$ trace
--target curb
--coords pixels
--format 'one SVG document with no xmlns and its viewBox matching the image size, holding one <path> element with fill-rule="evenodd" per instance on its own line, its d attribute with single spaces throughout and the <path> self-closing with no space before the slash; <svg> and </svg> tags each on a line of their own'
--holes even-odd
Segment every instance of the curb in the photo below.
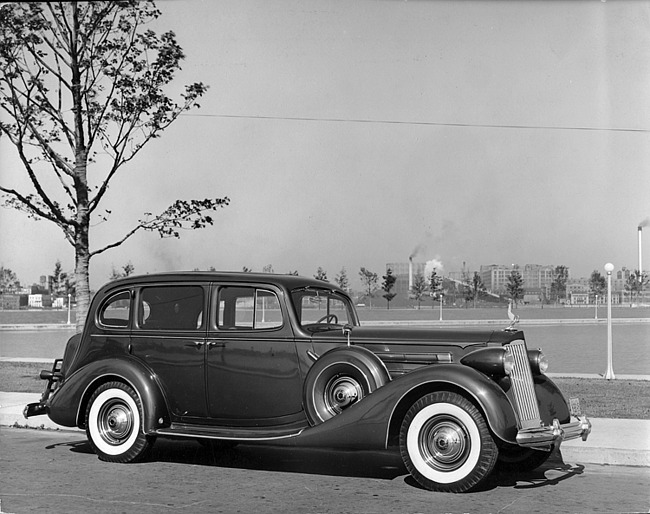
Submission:
<svg viewBox="0 0 650 514">
<path fill-rule="evenodd" d="M 501 327 L 509 326 L 509 321 L 501 319 L 473 320 L 466 320 L 462 319 L 454 320 L 438 320 L 432 319 L 428 320 L 424 319 L 420 320 L 361 320 L 360 321 L 361 326 L 423 326 L 432 327 L 455 326 L 491 326 L 495 325 Z M 527 319 L 518 321 L 516 326 L 537 326 L 560 325 L 606 325 L 608 319 L 602 318 L 597 319 L 589 318 L 560 318 L 558 319 Z M 645 324 L 650 323 L 650 318 L 613 318 L 611 323 L 615 325 L 622 324 Z"/>
<path fill-rule="evenodd" d="M 32 324 L 28 323 L 24 323 L 20 324 L 0 324 L 0 330 L 15 331 L 22 330 L 26 331 L 49 330 L 76 330 L 76 326 L 73 324 L 59 323 L 61 324 L 40 323 L 36 323 Z"/>
<path fill-rule="evenodd" d="M 590 420 L 592 424 L 592 431 L 585 443 L 579 439 L 562 443 L 560 450 L 565 461 L 584 463 L 644 467 L 650 467 L 650 420 L 628 419 L 613 419 L 595 418 Z"/>
<path fill-rule="evenodd" d="M 53 422 L 47 415 L 25 418 L 22 413 L 23 409 L 27 403 L 32 403 L 40 401 L 41 395 L 37 393 L 26 393 L 0 392 L 0 426 L 7 427 L 38 429 L 45 429 L 61 431 L 83 432 L 75 427 L 64 427 Z"/>
</svg>

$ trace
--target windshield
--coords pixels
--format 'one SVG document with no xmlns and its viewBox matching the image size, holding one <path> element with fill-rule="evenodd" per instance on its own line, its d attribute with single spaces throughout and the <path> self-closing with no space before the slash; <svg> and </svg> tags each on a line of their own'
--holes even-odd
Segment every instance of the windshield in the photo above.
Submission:
<svg viewBox="0 0 650 514">
<path fill-rule="evenodd" d="M 325 328 L 331 325 L 336 325 L 340 326 L 346 324 L 357 325 L 357 318 L 349 298 L 335 291 L 325 289 L 307 288 L 302 288 L 292 291 L 292 299 L 301 325 L 321 326 Z"/>
</svg>

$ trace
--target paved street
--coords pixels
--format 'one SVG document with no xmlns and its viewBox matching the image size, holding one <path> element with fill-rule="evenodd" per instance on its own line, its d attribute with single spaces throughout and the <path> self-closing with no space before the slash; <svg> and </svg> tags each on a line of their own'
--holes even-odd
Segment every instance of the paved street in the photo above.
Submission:
<svg viewBox="0 0 650 514">
<path fill-rule="evenodd" d="M 90 512 L 97 514 L 119 512 L 248 512 L 354 513 L 423 512 L 431 513 L 596 512 L 648 512 L 650 508 L 650 468 L 565 463 L 557 454 L 541 469 L 517 476 L 497 474 L 481 491 L 463 495 L 433 493 L 419 489 L 406 473 L 398 455 L 390 453 L 350 452 L 284 449 L 275 447 L 243 446 L 215 455 L 208 454 L 194 441 L 158 440 L 151 462 L 125 465 L 102 463 L 92 452 L 83 433 L 4 428 L 0 429 L 0 512 L 17 514 L 46 511 L 51 513 Z"/>
</svg>

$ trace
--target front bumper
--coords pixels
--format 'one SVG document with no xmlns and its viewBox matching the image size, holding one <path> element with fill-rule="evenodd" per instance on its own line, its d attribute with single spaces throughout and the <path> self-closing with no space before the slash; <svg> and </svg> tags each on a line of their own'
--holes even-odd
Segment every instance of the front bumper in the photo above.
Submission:
<svg viewBox="0 0 650 514">
<path fill-rule="evenodd" d="M 524 429 L 520 429 L 517 434 L 516 439 L 517 443 L 522 447 L 537 448 L 547 448 L 552 445 L 559 447 L 562 442 L 568 440 L 575 439 L 579 437 L 585 442 L 592 429 L 591 422 L 584 416 L 580 416 L 576 421 L 564 424 L 560 424 L 556 418 L 551 425 Z"/>
</svg>

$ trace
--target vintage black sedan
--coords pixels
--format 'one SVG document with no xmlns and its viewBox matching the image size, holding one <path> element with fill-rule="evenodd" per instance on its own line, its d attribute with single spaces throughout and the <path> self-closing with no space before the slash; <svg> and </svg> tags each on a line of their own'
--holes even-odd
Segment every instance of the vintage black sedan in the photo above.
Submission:
<svg viewBox="0 0 650 514">
<path fill-rule="evenodd" d="M 409 472 L 423 487 L 436 491 L 464 492 L 476 487 L 498 466 L 516 471 L 538 467 L 563 440 L 589 436 L 591 425 L 571 400 L 571 408 L 555 384 L 544 373 L 548 364 L 541 351 L 528 349 L 522 332 L 511 327 L 495 331 L 361 326 L 349 295 L 330 283 L 297 276 L 268 274 L 183 272 L 130 277 L 105 284 L 94 296 L 83 331 L 69 339 L 63 358 L 55 361 L 52 370 L 40 373 L 47 382 L 41 401 L 25 406 L 25 417 L 46 414 L 57 424 L 85 429 L 92 448 L 103 461 L 125 463 L 144 459 L 157 437 L 191 437 L 208 443 L 265 442 L 350 449 L 398 449 Z"/>
</svg>

